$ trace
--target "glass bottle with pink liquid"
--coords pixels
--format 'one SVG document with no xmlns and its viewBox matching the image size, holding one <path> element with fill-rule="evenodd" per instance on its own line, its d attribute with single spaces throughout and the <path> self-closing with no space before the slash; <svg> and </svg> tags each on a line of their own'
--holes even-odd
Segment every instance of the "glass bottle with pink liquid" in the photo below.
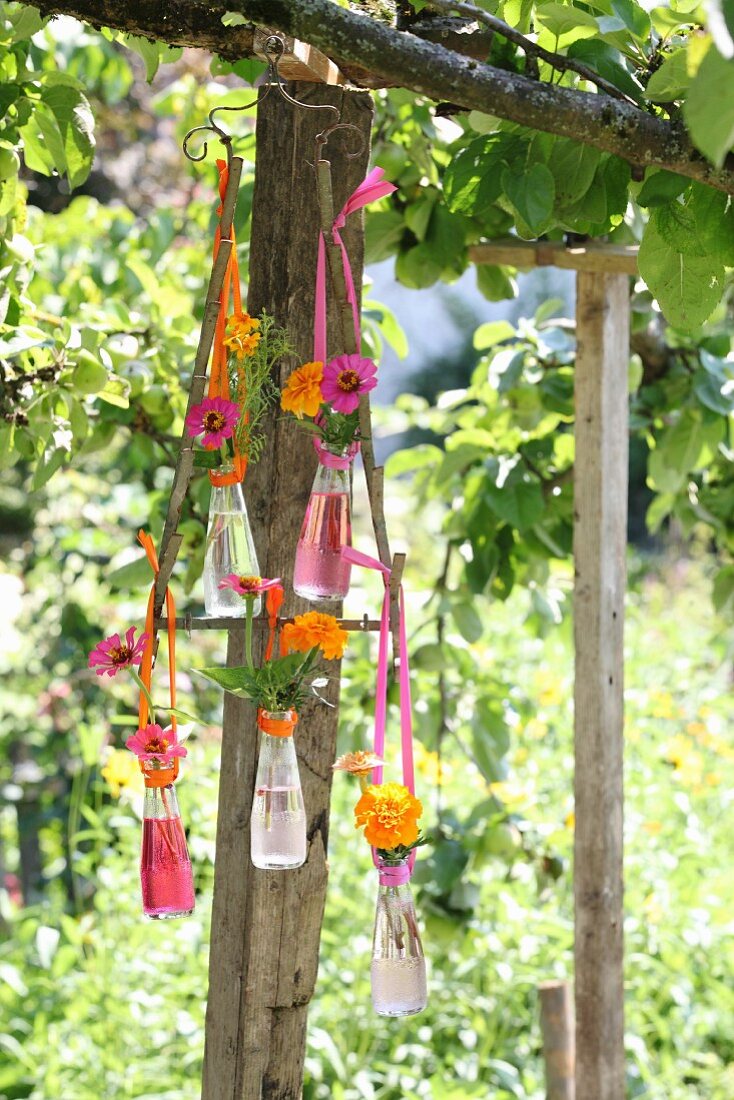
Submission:
<svg viewBox="0 0 734 1100">
<path fill-rule="evenodd" d="M 371 974 L 372 1002 L 376 1013 L 381 1016 L 398 1017 L 420 1013 L 427 1005 L 426 965 L 409 880 L 407 861 L 381 866 L 373 939 Z"/>
<path fill-rule="evenodd" d="M 353 454 L 349 449 L 335 452 L 322 445 L 319 449 L 319 463 L 297 545 L 294 569 L 294 590 L 296 594 L 312 602 L 342 600 L 349 591 L 351 565 L 340 557 L 342 547 L 351 545 L 350 488 L 349 470 Z"/>
<path fill-rule="evenodd" d="M 177 773 L 176 760 L 170 767 L 154 768 L 155 761 L 141 761 L 145 784 L 142 848 L 140 868 L 143 910 L 146 917 L 157 920 L 171 919 L 191 914 L 195 906 L 192 867 L 173 783 Z"/>
<path fill-rule="evenodd" d="M 261 736 L 255 791 L 251 815 L 251 858 L 255 868 L 278 870 L 297 868 L 305 862 L 307 853 L 306 818 L 293 736 L 293 730 L 298 718 L 293 710 L 271 712 L 258 710 L 258 720 Z"/>
</svg>

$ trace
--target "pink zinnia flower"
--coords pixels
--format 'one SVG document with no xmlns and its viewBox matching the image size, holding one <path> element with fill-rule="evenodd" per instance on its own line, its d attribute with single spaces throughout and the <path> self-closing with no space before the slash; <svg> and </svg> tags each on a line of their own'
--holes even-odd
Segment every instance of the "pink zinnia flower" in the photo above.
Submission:
<svg viewBox="0 0 734 1100">
<path fill-rule="evenodd" d="M 178 743 L 175 731 L 170 727 L 164 731 L 159 725 L 151 723 L 126 740 L 126 747 L 143 760 L 157 760 L 168 764 L 175 757 L 183 757 L 187 756 L 187 750 L 182 744 Z"/>
<path fill-rule="evenodd" d="M 267 579 L 256 576 L 229 574 L 219 584 L 219 589 L 231 589 L 243 597 L 254 597 L 269 589 L 275 588 L 280 585 L 280 578 Z"/>
<path fill-rule="evenodd" d="M 322 395 L 325 402 L 329 403 L 336 412 L 349 414 L 358 408 L 360 395 L 375 388 L 377 381 L 375 377 L 377 370 L 375 363 L 370 359 L 354 354 L 336 357 L 325 365 L 321 387 Z"/>
<path fill-rule="evenodd" d="M 208 449 L 219 448 L 224 440 L 232 436 L 240 417 L 240 408 L 238 404 L 220 397 L 204 399 L 200 404 L 193 406 L 185 422 L 188 433 L 193 436 L 205 433 L 202 440 L 202 445 Z"/>
<path fill-rule="evenodd" d="M 135 642 L 135 627 L 130 627 L 127 632 L 123 643 L 119 634 L 115 634 L 98 643 L 96 647 L 89 653 L 88 667 L 101 666 L 95 669 L 98 676 L 102 676 L 106 673 L 114 677 L 121 669 L 134 665 L 140 664 L 148 635 L 143 632 Z"/>
</svg>

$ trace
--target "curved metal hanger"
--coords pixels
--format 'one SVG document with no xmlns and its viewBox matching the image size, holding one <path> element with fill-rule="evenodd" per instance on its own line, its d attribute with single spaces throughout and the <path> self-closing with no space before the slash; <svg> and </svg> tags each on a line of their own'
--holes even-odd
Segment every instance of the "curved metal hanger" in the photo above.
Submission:
<svg viewBox="0 0 734 1100">
<path fill-rule="evenodd" d="M 205 159 L 208 149 L 208 142 L 204 140 L 202 152 L 198 156 L 190 152 L 189 142 L 194 134 L 204 131 L 210 131 L 216 134 L 220 143 L 225 146 L 228 162 L 232 155 L 232 136 L 217 123 L 214 116 L 221 111 L 241 112 L 256 106 L 275 86 L 283 98 L 294 107 L 304 110 L 328 110 L 336 116 L 334 122 L 315 137 L 317 160 L 321 160 L 323 151 L 331 135 L 340 129 L 354 131 L 360 137 L 360 147 L 355 151 L 344 154 L 349 159 L 359 156 L 364 146 L 364 140 L 358 128 L 352 124 L 341 122 L 341 112 L 336 106 L 329 104 L 307 104 L 296 99 L 287 92 L 278 71 L 278 64 L 285 50 L 285 43 L 278 35 L 271 35 L 266 39 L 264 51 L 268 64 L 264 91 L 250 103 L 239 106 L 221 106 L 213 108 L 208 115 L 208 123 L 197 126 L 189 130 L 183 140 L 183 152 L 190 161 L 199 162 Z"/>
</svg>

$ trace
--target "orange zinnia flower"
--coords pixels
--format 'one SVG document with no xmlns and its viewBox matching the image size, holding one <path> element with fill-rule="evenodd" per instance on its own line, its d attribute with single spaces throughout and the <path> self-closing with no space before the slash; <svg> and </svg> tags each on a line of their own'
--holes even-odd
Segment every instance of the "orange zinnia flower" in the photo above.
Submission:
<svg viewBox="0 0 734 1100">
<path fill-rule="evenodd" d="M 304 414 L 310 417 L 316 416 L 323 401 L 321 390 L 321 384 L 323 377 L 323 362 L 309 362 L 294 370 L 289 377 L 281 395 L 281 406 L 284 411 L 292 412 L 298 419 L 302 419 Z"/>
<path fill-rule="evenodd" d="M 302 615 L 296 616 L 293 623 L 286 623 L 283 627 L 281 637 L 286 652 L 306 652 L 314 647 L 318 647 L 326 659 L 340 659 L 343 655 L 344 649 L 348 640 L 348 633 L 340 627 L 333 616 L 316 612 L 309 612 Z"/>
<path fill-rule="evenodd" d="M 384 784 L 368 786 L 355 806 L 355 828 L 365 827 L 365 839 L 375 848 L 389 851 L 403 845 L 407 846 L 412 844 L 418 839 L 419 833 L 417 822 L 423 811 L 422 803 L 401 784 L 390 782 Z"/>
</svg>

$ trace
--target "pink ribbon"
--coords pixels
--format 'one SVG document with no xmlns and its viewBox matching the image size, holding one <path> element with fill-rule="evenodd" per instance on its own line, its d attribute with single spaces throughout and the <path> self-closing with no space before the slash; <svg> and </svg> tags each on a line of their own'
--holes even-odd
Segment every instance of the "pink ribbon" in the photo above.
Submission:
<svg viewBox="0 0 734 1100">
<path fill-rule="evenodd" d="M 384 759 L 387 706 L 388 669 L 388 642 L 390 631 L 390 587 L 391 569 L 378 560 L 349 547 L 342 547 L 342 558 L 351 563 L 379 571 L 382 575 L 385 588 L 380 623 L 375 710 L 374 753 Z M 411 794 L 415 795 L 412 724 L 412 708 L 406 622 L 403 586 L 399 586 L 399 639 L 400 655 L 399 678 L 401 741 L 403 782 Z M 388 866 L 382 863 L 373 847 L 372 856 L 374 865 L 378 868 L 380 885 L 398 885 L 410 880 L 416 857 L 415 849 L 409 853 L 407 865 L 403 867 Z M 381 784 L 383 775 L 383 767 L 374 768 L 374 783 Z"/>
<path fill-rule="evenodd" d="M 313 443 L 318 455 L 319 461 L 322 465 L 328 468 L 340 470 L 348 470 L 354 458 L 359 451 L 360 447 L 359 441 L 353 441 L 346 450 L 345 455 L 337 455 L 330 451 L 317 436 L 313 436 Z"/>
<path fill-rule="evenodd" d="M 356 346 L 359 353 L 361 341 L 360 321 L 357 300 L 349 258 L 339 231 L 346 225 L 346 219 L 350 214 L 374 201 L 391 193 L 397 189 L 395 185 L 383 179 L 384 170 L 378 167 L 373 169 L 351 195 L 335 220 L 331 229 L 333 242 L 341 248 L 347 289 L 347 298 L 352 308 Z M 319 237 L 316 275 L 313 361 L 327 363 L 327 329 L 326 316 L 327 312 L 326 281 L 326 252 L 324 235 L 322 231 Z"/>
</svg>

